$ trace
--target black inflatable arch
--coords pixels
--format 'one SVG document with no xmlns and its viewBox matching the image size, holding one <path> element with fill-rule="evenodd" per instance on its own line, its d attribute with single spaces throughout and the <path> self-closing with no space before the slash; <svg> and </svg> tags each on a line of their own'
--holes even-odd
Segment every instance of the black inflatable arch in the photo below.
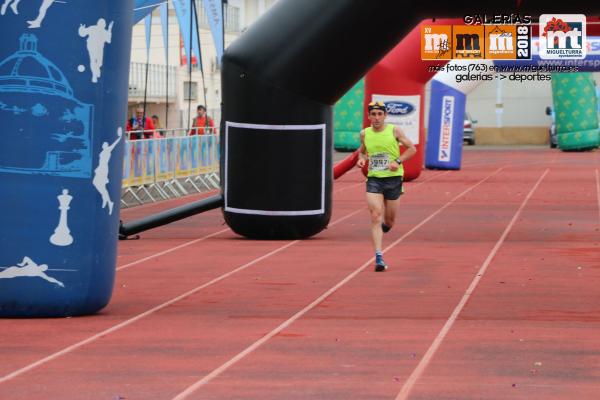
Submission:
<svg viewBox="0 0 600 400">
<path fill-rule="evenodd" d="M 235 232 L 246 237 L 271 239 L 304 238 L 316 234 L 326 227 L 331 216 L 332 176 L 332 106 L 341 96 L 390 50 L 420 21 L 428 18 L 461 17 L 467 14 L 497 14 L 518 13 L 536 16 L 545 13 L 597 14 L 600 4 L 580 0 L 559 3 L 559 7 L 547 1 L 446 1 L 437 3 L 394 0 L 280 0 L 236 41 L 230 45 L 223 58 L 222 80 L 223 114 L 221 130 L 221 179 L 224 203 L 223 210 L 226 222 Z"/>
</svg>

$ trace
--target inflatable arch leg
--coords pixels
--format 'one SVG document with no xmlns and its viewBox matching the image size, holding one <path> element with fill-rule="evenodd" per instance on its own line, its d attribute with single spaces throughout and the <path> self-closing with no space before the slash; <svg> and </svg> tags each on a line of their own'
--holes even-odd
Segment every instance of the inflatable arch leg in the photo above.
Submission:
<svg viewBox="0 0 600 400">
<path fill-rule="evenodd" d="M 123 128 L 126 112 L 133 1 L 125 0 L 55 2 L 16 2 L 0 15 L 0 119 L 3 125 L 0 140 L 0 177 L 3 195 L 0 199 L 0 316 L 48 317 L 94 313 L 104 307 L 111 297 L 115 272 L 117 236 L 122 176 Z"/>
<path fill-rule="evenodd" d="M 600 146 L 600 136 L 598 128 L 598 102 L 595 91 L 596 87 L 591 73 L 552 73 L 552 89 L 558 145 L 561 150 L 588 150 Z"/>
<path fill-rule="evenodd" d="M 334 149 L 340 151 L 354 151 L 360 147 L 360 132 L 362 128 L 363 115 L 364 87 L 364 80 L 362 79 L 343 96 L 336 104 L 334 110 Z"/>
<path fill-rule="evenodd" d="M 462 154 L 462 141 L 464 126 L 463 126 L 467 94 L 480 84 L 480 81 L 457 81 L 456 76 L 465 72 L 459 72 L 461 68 L 453 68 L 451 72 L 447 70 L 438 72 L 434 77 L 431 84 L 430 104 L 425 166 L 432 169 L 440 169 L 457 170 L 461 168 Z M 446 65 L 459 67 L 476 64 L 491 66 L 493 62 L 483 60 L 479 62 L 456 60 L 452 60 Z"/>
</svg>

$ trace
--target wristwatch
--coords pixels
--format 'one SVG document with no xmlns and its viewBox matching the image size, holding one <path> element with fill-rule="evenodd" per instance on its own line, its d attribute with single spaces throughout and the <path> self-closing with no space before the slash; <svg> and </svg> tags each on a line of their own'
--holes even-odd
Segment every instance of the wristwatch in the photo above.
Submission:
<svg viewBox="0 0 600 400">
<path fill-rule="evenodd" d="M 398 158 L 394 160 L 396 163 L 400 165 L 401 163 L 402 165 L 402 160 L 399 158 Z"/>
</svg>

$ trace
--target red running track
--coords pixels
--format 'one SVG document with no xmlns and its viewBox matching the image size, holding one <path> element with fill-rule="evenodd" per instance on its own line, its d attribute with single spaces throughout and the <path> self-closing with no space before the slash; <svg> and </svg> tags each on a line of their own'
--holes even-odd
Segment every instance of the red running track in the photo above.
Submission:
<svg viewBox="0 0 600 400">
<path fill-rule="evenodd" d="M 334 212 L 329 228 L 313 239 L 302 241 L 252 241 L 239 238 L 224 226 L 220 212 L 216 210 L 144 234 L 142 240 L 121 242 L 115 295 L 109 307 L 96 316 L 64 319 L 0 319 L 0 399 L 287 399 L 598 399 L 600 391 L 600 310 L 600 257 L 600 157 L 598 152 L 564 153 L 543 149 L 466 151 L 463 171 L 425 171 L 418 180 L 407 184 L 407 194 L 402 198 L 399 223 L 385 238 L 388 272 L 374 274 L 362 175 L 356 169 L 335 183 Z M 127 220 L 178 204 L 183 199 L 124 211 L 122 217 Z"/>
</svg>

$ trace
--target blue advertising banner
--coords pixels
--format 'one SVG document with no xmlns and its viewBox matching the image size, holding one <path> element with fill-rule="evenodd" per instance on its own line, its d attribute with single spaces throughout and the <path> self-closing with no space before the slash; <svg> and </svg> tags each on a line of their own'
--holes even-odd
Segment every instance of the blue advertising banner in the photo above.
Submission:
<svg viewBox="0 0 600 400">
<path fill-rule="evenodd" d="M 143 140 L 145 146 L 144 153 L 145 157 L 144 180 L 144 184 L 151 184 L 155 182 L 156 164 L 156 151 L 157 141 L 153 139 L 154 140 Z"/>
<path fill-rule="evenodd" d="M 152 14 L 148 14 L 145 18 L 145 35 L 146 43 L 147 57 L 149 57 L 150 52 L 151 38 L 152 18 Z"/>
<path fill-rule="evenodd" d="M 191 142 L 190 140 L 193 136 L 189 137 L 182 137 L 176 138 L 178 143 L 176 177 L 189 177 L 192 173 L 191 152 L 191 148 L 190 146 Z"/>
<path fill-rule="evenodd" d="M 223 4 L 222 0 L 203 0 L 204 7 L 216 48 L 217 56 L 219 64 L 224 51 L 224 35 Z"/>
<path fill-rule="evenodd" d="M 191 165 L 192 173 L 195 175 L 199 173 L 200 165 L 199 155 L 200 139 L 201 136 L 197 135 L 189 136 L 190 143 Z"/>
<path fill-rule="evenodd" d="M 134 13 L 133 24 L 136 24 L 149 14 L 158 6 L 165 3 L 168 0 L 135 0 L 134 9 Z"/>
<path fill-rule="evenodd" d="M 209 148 L 210 136 L 205 135 L 201 135 L 201 148 L 200 152 L 201 162 L 201 170 L 204 174 L 209 168 Z"/>
<path fill-rule="evenodd" d="M 130 186 L 130 182 L 132 167 L 132 149 L 130 141 L 125 141 L 124 144 L 123 170 L 122 187 L 126 187 Z"/>
<path fill-rule="evenodd" d="M 462 157 L 462 142 L 464 113 L 466 100 L 466 95 L 460 91 L 441 82 L 434 79 L 431 84 L 431 92 L 429 120 L 425 159 L 425 166 L 428 168 L 441 169 L 460 169 Z"/>
<path fill-rule="evenodd" d="M 144 184 L 144 168 L 145 164 L 144 157 L 144 140 L 137 140 L 132 142 L 131 143 L 133 149 L 132 156 L 133 160 L 132 165 L 132 173 L 130 179 L 130 186 L 138 186 Z"/>
<path fill-rule="evenodd" d="M 175 138 L 158 139 L 158 149 L 157 147 L 158 157 L 156 179 L 157 182 L 170 180 L 175 177 L 176 160 L 175 156 L 176 142 Z"/>
<path fill-rule="evenodd" d="M 198 30 L 195 18 L 192 18 L 192 24 L 190 24 L 190 20 L 192 11 L 191 6 L 191 0 L 173 0 L 173 3 L 179 23 L 180 30 L 183 41 L 188 64 L 186 65 L 191 65 L 191 54 L 190 47 L 192 47 L 194 55 L 196 56 L 202 70 L 202 66 L 200 54 L 200 46 L 198 42 Z M 192 40 L 190 45 L 190 35 Z"/>
<path fill-rule="evenodd" d="M 160 15 L 162 31 L 164 51 L 165 51 L 165 62 L 169 63 L 168 62 L 169 34 L 169 22 L 168 13 L 169 13 L 168 0 L 160 6 Z"/>
</svg>

